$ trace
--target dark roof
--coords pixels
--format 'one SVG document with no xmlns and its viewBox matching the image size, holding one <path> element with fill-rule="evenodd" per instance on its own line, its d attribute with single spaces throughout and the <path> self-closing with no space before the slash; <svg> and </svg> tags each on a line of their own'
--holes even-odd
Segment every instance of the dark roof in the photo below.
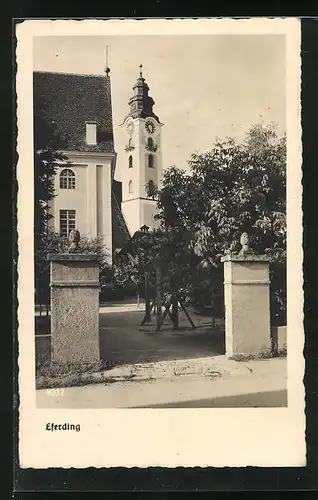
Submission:
<svg viewBox="0 0 318 500">
<path fill-rule="evenodd" d="M 122 182 L 118 181 L 117 182 L 114 178 L 112 184 L 113 191 L 119 206 L 121 206 L 122 198 Z"/>
<path fill-rule="evenodd" d="M 58 73 L 42 72 L 34 72 L 33 77 L 34 109 L 43 108 L 54 123 L 57 131 L 63 142 L 63 149 L 81 151 L 114 152 L 114 147 L 112 115 L 110 78 L 106 76 L 96 76 Z M 86 130 L 85 122 L 97 122 L 97 145 L 87 145 L 85 140 Z"/>
<path fill-rule="evenodd" d="M 130 238 L 130 235 L 120 208 L 121 198 L 121 183 L 114 180 L 112 187 L 112 203 L 111 201 L 112 209 L 112 229 L 113 233 L 112 235 L 113 249 L 121 249 L 124 245 Z"/>
</svg>

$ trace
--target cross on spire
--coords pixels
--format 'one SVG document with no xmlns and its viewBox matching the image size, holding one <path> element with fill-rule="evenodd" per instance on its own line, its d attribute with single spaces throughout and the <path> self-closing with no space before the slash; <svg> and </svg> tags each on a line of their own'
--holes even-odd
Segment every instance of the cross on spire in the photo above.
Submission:
<svg viewBox="0 0 318 500">
<path fill-rule="evenodd" d="M 105 70 L 106 76 L 108 76 L 110 71 L 110 69 L 108 65 L 108 44 L 106 47 L 106 65 Z"/>
<path fill-rule="evenodd" d="M 140 78 L 142 78 L 143 74 L 142 76 L 142 71 L 143 65 L 141 64 L 139 65 L 140 71 Z"/>
</svg>

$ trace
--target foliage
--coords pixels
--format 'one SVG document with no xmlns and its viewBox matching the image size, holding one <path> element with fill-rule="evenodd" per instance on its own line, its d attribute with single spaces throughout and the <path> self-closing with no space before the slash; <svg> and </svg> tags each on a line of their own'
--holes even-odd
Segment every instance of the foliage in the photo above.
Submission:
<svg viewBox="0 0 318 500">
<path fill-rule="evenodd" d="M 49 212 L 49 202 L 55 197 L 54 188 L 54 176 L 58 163 L 62 161 L 66 163 L 67 159 L 59 150 L 63 147 L 63 141 L 57 132 L 56 127 L 46 110 L 44 102 L 42 106 L 37 106 L 34 110 L 34 172 L 35 186 L 34 184 L 35 229 L 36 243 L 45 232 L 51 216 Z"/>
<path fill-rule="evenodd" d="M 67 158 L 58 151 L 63 145 L 63 141 L 57 132 L 55 125 L 46 111 L 45 103 L 44 102 L 34 108 L 34 238 L 35 260 L 35 279 L 36 287 L 38 294 L 43 287 L 42 261 L 38 262 L 37 260 L 42 251 L 50 220 L 52 217 L 49 206 L 55 195 L 54 188 L 54 177 L 58 163 L 62 161 L 68 164 Z"/>
<path fill-rule="evenodd" d="M 139 288 L 143 286 L 146 272 L 148 273 L 148 284 L 154 291 L 156 279 L 156 267 L 159 266 L 161 270 L 161 286 L 163 293 L 169 291 L 180 290 L 180 287 L 186 286 L 185 271 L 185 267 L 189 266 L 189 244 L 188 246 L 189 235 L 184 232 L 180 234 L 176 231 L 169 230 L 165 231 L 159 230 L 155 230 L 148 233 L 137 231 L 129 242 L 125 245 L 120 254 L 116 256 L 114 267 L 114 278 L 117 283 L 126 283 L 133 282 Z"/>
<path fill-rule="evenodd" d="M 50 265 L 47 256 L 50 253 L 68 253 L 68 248 L 70 244 L 68 238 L 60 236 L 60 234 L 49 230 L 43 237 L 40 243 L 35 250 L 35 257 L 36 275 L 38 276 L 39 290 L 40 296 L 44 302 L 47 300 L 49 289 L 49 269 Z M 112 277 L 112 269 L 109 263 L 109 255 L 105 248 L 102 240 L 99 236 L 94 238 L 85 236 L 81 236 L 81 238 L 77 252 L 96 255 L 100 269 L 100 287 L 111 281 Z"/>
<path fill-rule="evenodd" d="M 147 188 L 148 195 L 157 200 L 159 210 L 158 219 L 162 229 L 174 232 L 177 236 L 186 233 L 191 235 L 189 246 L 189 260 L 192 251 L 201 261 L 201 271 L 211 286 L 221 281 L 220 257 L 226 253 L 235 252 L 240 249 L 239 239 L 242 232 L 246 231 L 251 237 L 254 252 L 268 254 L 272 262 L 271 270 L 272 284 L 272 306 L 273 320 L 279 314 L 284 314 L 286 306 L 286 280 L 285 276 L 286 248 L 286 140 L 277 136 L 273 126 L 254 125 L 248 133 L 243 143 L 239 143 L 232 138 L 222 141 L 218 140 L 210 151 L 192 154 L 189 163 L 190 173 L 173 167 L 165 171 L 160 189 L 152 183 Z M 193 267 L 188 280 L 195 289 L 198 274 Z"/>
</svg>

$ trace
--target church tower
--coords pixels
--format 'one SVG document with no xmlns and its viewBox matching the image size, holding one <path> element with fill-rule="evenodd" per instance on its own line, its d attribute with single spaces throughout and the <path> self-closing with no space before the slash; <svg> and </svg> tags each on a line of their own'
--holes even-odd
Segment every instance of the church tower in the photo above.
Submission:
<svg viewBox="0 0 318 500">
<path fill-rule="evenodd" d="M 161 147 L 161 129 L 163 125 L 153 111 L 154 100 L 148 94 L 149 88 L 142 74 L 142 65 L 140 65 L 140 74 L 133 88 L 134 94 L 129 101 L 130 111 L 121 126 L 124 130 L 126 141 L 124 160 L 122 167 L 122 212 L 131 236 L 144 225 L 152 229 L 155 225 L 154 216 L 156 212 L 156 201 L 147 197 L 145 186 L 150 180 L 159 186 L 162 172 Z"/>
</svg>

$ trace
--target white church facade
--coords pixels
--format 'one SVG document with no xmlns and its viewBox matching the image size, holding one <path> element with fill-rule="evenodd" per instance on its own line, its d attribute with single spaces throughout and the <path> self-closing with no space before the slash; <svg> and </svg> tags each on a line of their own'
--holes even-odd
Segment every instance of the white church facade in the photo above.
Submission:
<svg viewBox="0 0 318 500">
<path fill-rule="evenodd" d="M 121 133 L 125 134 L 126 142 L 122 172 L 122 184 L 114 179 L 117 156 L 114 146 L 110 78 L 108 67 L 105 76 L 96 76 L 41 72 L 34 72 L 34 106 L 43 106 L 47 115 L 54 125 L 61 140 L 61 151 L 69 161 L 59 163 L 54 180 L 55 196 L 49 206 L 52 214 L 51 229 L 67 237 L 71 229 L 77 228 L 82 235 L 93 237 L 101 236 L 111 260 L 115 252 L 121 248 L 126 240 L 144 225 L 152 229 L 155 225 L 156 202 L 147 197 L 145 186 L 149 180 L 159 184 L 161 175 L 161 123 L 152 110 L 154 102 L 148 94 L 149 89 L 141 72 L 133 89 L 135 94 L 129 101 L 129 113 L 122 125 Z"/>
<path fill-rule="evenodd" d="M 112 168 L 113 158 L 112 154 L 83 153 L 67 151 L 67 155 L 71 165 L 65 165 L 61 164 L 54 178 L 56 196 L 51 204 L 52 217 L 52 226 L 56 232 L 60 232 L 62 236 L 67 236 L 72 229 L 78 229 L 81 235 L 94 236 L 101 235 L 103 242 L 111 255 L 113 248 L 111 207 L 112 187 Z"/>
</svg>

